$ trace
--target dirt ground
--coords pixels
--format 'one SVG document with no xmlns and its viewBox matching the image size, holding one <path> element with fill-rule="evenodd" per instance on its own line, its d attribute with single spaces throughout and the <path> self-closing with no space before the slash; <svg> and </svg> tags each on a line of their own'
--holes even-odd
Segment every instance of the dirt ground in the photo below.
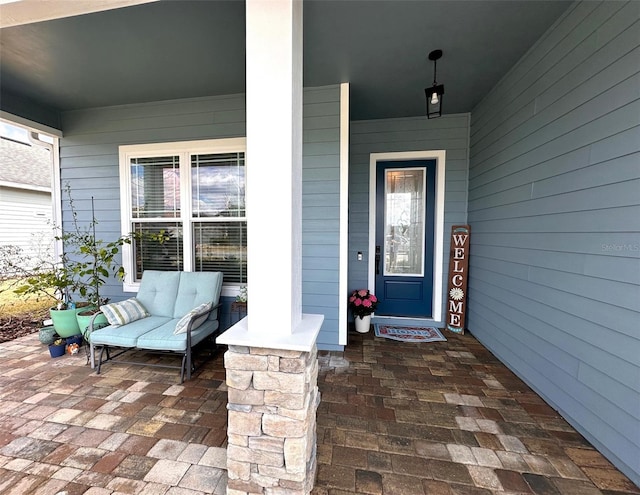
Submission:
<svg viewBox="0 0 640 495">
<path fill-rule="evenodd" d="M 44 320 L 49 318 L 49 306 L 53 305 L 53 299 L 36 295 L 17 295 L 14 290 L 20 281 L 15 279 L 8 279 L 0 274 L 0 343 L 10 341 L 16 338 L 32 333 L 38 332 L 41 327 Z"/>
<path fill-rule="evenodd" d="M 5 316 L 0 317 L 0 343 L 9 341 L 22 336 L 38 332 L 42 325 L 43 320 L 48 318 L 48 310 L 46 309 L 19 315 Z"/>
</svg>

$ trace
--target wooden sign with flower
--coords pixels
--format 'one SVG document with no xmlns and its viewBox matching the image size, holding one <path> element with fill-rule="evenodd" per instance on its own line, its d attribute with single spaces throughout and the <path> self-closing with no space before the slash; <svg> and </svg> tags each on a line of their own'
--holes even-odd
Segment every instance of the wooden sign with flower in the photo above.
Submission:
<svg viewBox="0 0 640 495">
<path fill-rule="evenodd" d="M 450 248 L 447 302 L 447 315 L 445 326 L 450 331 L 461 334 L 464 334 L 467 299 L 467 285 L 469 258 L 470 230 L 470 225 L 454 225 L 452 228 Z"/>
</svg>

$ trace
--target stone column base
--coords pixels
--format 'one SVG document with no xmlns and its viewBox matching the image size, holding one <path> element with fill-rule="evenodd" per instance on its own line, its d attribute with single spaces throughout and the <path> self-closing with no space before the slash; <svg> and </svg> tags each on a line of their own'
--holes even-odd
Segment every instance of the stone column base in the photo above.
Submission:
<svg viewBox="0 0 640 495">
<path fill-rule="evenodd" d="M 314 486 L 316 470 L 316 413 L 320 398 L 317 385 L 318 368 L 317 349 L 315 344 L 310 352 L 230 345 L 225 355 L 226 380 L 228 387 L 228 437 L 227 460 L 228 478 L 227 495 L 266 494 L 280 495 L 309 494 Z"/>
</svg>

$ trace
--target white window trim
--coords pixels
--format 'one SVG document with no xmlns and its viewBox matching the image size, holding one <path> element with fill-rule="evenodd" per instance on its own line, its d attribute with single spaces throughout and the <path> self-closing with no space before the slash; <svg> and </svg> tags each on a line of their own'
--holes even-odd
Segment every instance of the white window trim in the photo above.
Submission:
<svg viewBox="0 0 640 495">
<path fill-rule="evenodd" d="M 131 222 L 130 213 L 132 208 L 130 191 L 131 183 L 131 174 L 130 159 L 135 158 L 171 155 L 180 156 L 181 175 L 187 178 L 181 182 L 181 198 L 191 198 L 191 174 L 181 168 L 189 166 L 189 159 L 182 159 L 190 154 L 244 152 L 246 158 L 246 137 L 205 140 L 123 145 L 119 147 L 119 164 L 121 223 L 121 235 L 128 235 L 131 230 Z M 123 285 L 123 292 L 137 292 L 141 283 L 134 281 L 134 274 L 132 245 L 124 244 L 122 248 L 122 257 L 125 274 Z M 192 221 L 192 201 L 182 201 L 181 208 L 181 216 L 176 219 L 186 225 Z M 222 296 L 229 297 L 235 297 L 239 292 L 240 284 L 223 284 Z M 192 245 L 192 237 L 190 228 L 183 228 L 184 243 L 188 246 Z M 192 256 L 184 256 L 184 271 L 192 271 Z"/>
</svg>

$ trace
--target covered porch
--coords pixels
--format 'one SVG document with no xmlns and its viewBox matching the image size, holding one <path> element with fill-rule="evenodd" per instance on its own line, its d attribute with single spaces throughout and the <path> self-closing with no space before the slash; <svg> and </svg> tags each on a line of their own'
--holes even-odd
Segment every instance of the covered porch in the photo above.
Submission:
<svg viewBox="0 0 640 495">
<path fill-rule="evenodd" d="M 550 407 L 469 334 L 463 336 L 446 333 L 447 342 L 413 344 L 386 340 L 373 335 L 349 333 L 349 344 L 344 352 L 321 351 L 318 385 L 323 398 L 318 410 L 317 478 L 313 494 L 545 494 L 615 495 L 640 493 L 640 489 L 616 469 Z M 54 494 L 64 490 L 69 494 L 105 495 L 114 493 L 179 494 L 227 493 L 226 452 L 227 399 L 222 351 L 191 379 L 180 386 L 174 371 L 116 365 L 107 367 L 100 376 L 91 371 L 82 354 L 53 359 L 34 335 L 0 345 L 0 492 L 4 494 Z"/>
<path fill-rule="evenodd" d="M 566 493 L 587 493 L 594 488 L 548 461 L 545 473 L 532 457 L 541 454 L 528 438 L 548 440 L 585 475 L 609 471 L 609 464 L 573 459 L 568 453 L 583 452 L 582 446 L 560 446 L 520 386 L 508 392 L 501 373 L 468 377 L 492 369 L 474 350 L 454 348 L 468 337 L 450 338 L 451 353 L 423 361 L 398 345 L 359 343 L 348 332 L 347 295 L 351 289 L 375 288 L 377 213 L 374 157 L 428 152 L 447 157 L 438 168 L 433 240 L 420 278 L 431 294 L 432 308 L 420 312 L 428 324 L 443 327 L 450 227 L 467 224 L 472 227 L 467 329 L 637 484 L 640 480 L 639 349 L 639 153 L 640 3 L 632 1 L 464 2 L 253 1 L 241 2 L 150 2 L 93 14 L 28 19 L 2 25 L 1 118 L 55 136 L 54 191 L 69 183 L 85 223 L 92 217 L 94 198 L 100 223 L 97 236 L 109 239 L 137 228 L 139 209 L 132 208 L 132 160 L 168 155 L 183 179 L 178 187 L 184 204 L 175 223 L 175 196 L 167 186 L 167 210 L 140 223 L 171 223 L 175 252 L 158 251 L 175 269 L 196 270 L 199 253 L 220 253 L 210 247 L 229 238 L 226 230 L 210 227 L 229 218 L 212 206 L 211 217 L 196 217 L 192 210 L 202 199 L 190 179 L 201 155 L 220 155 L 232 139 L 239 169 L 247 154 L 246 213 L 233 246 L 245 258 L 232 255 L 223 295 L 228 308 L 244 283 L 250 285 L 252 324 L 250 339 L 256 348 L 287 348 L 304 313 L 323 317 L 316 348 L 345 354 L 320 354 L 335 365 L 321 375 L 317 490 L 407 493 L 384 484 L 396 476 L 408 476 L 414 491 L 417 471 L 462 493 L 509 487 L 501 471 L 517 473 L 531 492 L 563 494 L 562 479 L 570 480 Z M 145 377 L 114 369 L 97 390 L 127 404 L 156 399 L 175 408 L 181 394 L 222 392 L 219 387 L 189 382 L 177 395 L 162 375 Z M 15 406 L 18 422 L 26 418 L 20 411 L 48 400 L 71 401 L 57 419 L 85 429 L 74 402 L 83 403 L 85 370 L 72 367 Z M 389 463 L 373 469 L 366 449 L 348 443 L 350 424 L 357 428 L 412 424 L 416 432 L 377 431 L 375 446 Z M 436 82 L 447 84 L 443 117 L 426 120 L 424 87 L 436 81 L 436 69 L 425 58 L 434 47 L 444 49 Z M 110 278 L 105 295 L 116 301 L 134 296 L 136 280 Z M 6 394 L 22 397 L 25 359 L 26 350 L 6 380 Z M 152 437 L 164 427 L 150 408 L 151 418 L 128 416 L 124 435 L 139 421 L 149 421 L 151 430 L 135 433 Z M 56 196 L 56 217 L 65 230 L 73 220 L 68 202 Z M 97 423 L 118 424 L 120 405 L 104 404 Z M 168 477 L 162 463 L 134 479 L 162 485 L 153 473 Z M 133 251 L 121 256 L 129 277 L 140 260 Z M 64 398 L 46 396 L 60 383 L 76 384 Z M 518 454 L 525 464 L 505 465 L 498 452 Z M 441 458 L 424 456 L 424 443 L 437 444 Z M 279 4 L 283 29 L 273 29 L 274 6 Z M 409 454 L 422 461 L 409 473 L 407 459 L 393 457 Z M 406 380 L 420 375 L 404 397 L 397 397 Z M 508 437 L 519 438 L 521 452 L 502 442 Z M 180 489 L 193 462 L 175 476 Z M 484 431 L 479 420 L 496 422 L 496 432 Z M 197 436 L 189 442 L 223 449 Z M 542 489 L 526 474 L 546 477 Z M 442 479 L 453 463 L 458 478 Z M 27 6 L 25 1 L 5 4 L 3 10 Z M 424 424 L 441 416 L 449 423 Z M 393 438 L 396 452 L 380 438 Z M 429 385 L 427 397 L 415 382 Z M 492 434 L 490 447 L 479 441 Z"/>
</svg>

